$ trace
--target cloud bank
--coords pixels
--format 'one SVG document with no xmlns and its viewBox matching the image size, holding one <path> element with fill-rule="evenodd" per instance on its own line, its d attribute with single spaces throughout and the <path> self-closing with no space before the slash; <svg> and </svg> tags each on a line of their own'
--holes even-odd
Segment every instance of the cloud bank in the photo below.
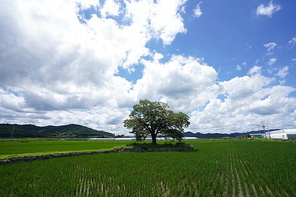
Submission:
<svg viewBox="0 0 296 197">
<path fill-rule="evenodd" d="M 115 133 L 129 133 L 121 124 L 129 113 L 132 106 L 142 99 L 159 100 L 168 103 L 173 110 L 187 113 L 191 118 L 190 130 L 194 132 L 229 132 L 249 130 L 257 124 L 259 119 L 272 123 L 273 127 L 280 128 L 295 122 L 295 98 L 288 96 L 296 89 L 281 85 L 274 85 L 275 78 L 263 76 L 261 66 L 255 66 L 250 69 L 247 76 L 236 77 L 228 81 L 219 81 L 219 73 L 202 59 L 184 55 L 167 55 L 167 58 L 156 50 L 148 47 L 150 42 L 159 42 L 164 48 L 172 43 L 178 34 L 187 34 L 182 15 L 184 11 L 185 0 L 164 0 L 120 1 L 108 0 L 102 3 L 91 0 L 60 1 L 30 0 L 21 2 L 5 0 L 0 8 L 0 122 L 33 124 L 41 125 L 57 125 L 75 123 Z M 142 65 L 141 77 L 134 82 L 128 80 L 120 74 L 120 68 L 132 73 L 140 69 Z M 283 68 L 275 74 L 283 81 L 288 74 L 288 68 Z M 276 43 L 265 44 L 269 52 L 273 50 Z"/>
</svg>

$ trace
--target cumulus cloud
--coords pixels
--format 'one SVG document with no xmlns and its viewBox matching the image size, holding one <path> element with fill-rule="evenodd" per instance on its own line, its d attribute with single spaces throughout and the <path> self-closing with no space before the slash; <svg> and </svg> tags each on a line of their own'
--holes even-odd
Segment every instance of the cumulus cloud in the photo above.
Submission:
<svg viewBox="0 0 296 197">
<path fill-rule="evenodd" d="M 193 16 L 199 18 L 203 13 L 201 10 L 200 4 L 203 2 L 199 2 L 196 6 L 196 7 L 193 11 Z"/>
<path fill-rule="evenodd" d="M 213 133 L 225 130 L 229 132 L 244 131 L 242 130 L 248 131 L 255 127 L 260 121 L 264 121 L 272 128 L 281 128 L 284 123 L 283 114 L 287 114 L 292 113 L 296 106 L 295 102 L 295 98 L 290 98 L 288 95 L 296 89 L 285 86 L 270 86 L 273 80 L 273 79 L 257 74 L 252 76 L 237 77 L 230 80 L 218 83 L 222 89 L 218 97 L 210 100 L 209 101 L 202 110 L 197 110 L 191 113 L 191 130 Z M 291 121 L 293 119 L 292 114 L 291 114 L 286 117 Z"/>
<path fill-rule="evenodd" d="M 234 78 L 228 81 L 223 82 L 219 83 L 224 87 L 224 91 L 226 92 L 228 96 L 227 98 L 229 98 L 233 100 L 244 100 L 248 97 L 254 95 L 264 87 L 268 85 L 272 82 L 272 79 L 268 78 L 265 77 L 259 74 L 254 75 L 250 76 L 238 77 Z"/>
<path fill-rule="evenodd" d="M 211 98 L 215 97 L 219 88 L 216 84 L 217 73 L 213 67 L 209 66 L 201 60 L 193 57 L 174 56 L 166 63 L 160 63 L 157 58 L 152 61 L 143 60 L 142 62 L 145 66 L 142 79 L 138 80 L 133 89 L 139 99 L 144 98 L 155 100 L 160 97 L 162 101 L 170 103 L 171 107 L 179 111 L 183 111 L 187 113 L 199 106 L 203 106 L 205 102 Z"/>
<path fill-rule="evenodd" d="M 113 0 L 106 0 L 102 8 L 100 9 L 101 13 L 101 14 L 104 18 L 108 16 L 118 16 L 120 11 L 119 12 L 120 8 L 120 4 Z"/>
<path fill-rule="evenodd" d="M 100 1 L 90 0 L 61 1 L 57 0 L 50 1 L 40 0 L 14 1 L 4 0 L 0 9 L 0 121 L 12 123 L 32 123 L 40 125 L 57 125 L 75 123 L 115 133 L 129 132 L 123 128 L 122 122 L 128 115 L 132 106 L 141 99 L 159 100 L 168 103 L 174 111 L 181 111 L 187 113 L 191 118 L 191 125 L 189 130 L 196 132 L 227 132 L 249 130 L 254 121 L 267 117 L 274 123 L 273 127 L 279 127 L 295 120 L 295 99 L 288 95 L 296 89 L 285 86 L 272 86 L 273 79 L 262 75 L 261 67 L 255 66 L 250 69 L 247 76 L 238 77 L 220 82 L 218 72 L 201 58 L 187 56 L 162 54 L 147 47 L 151 40 L 156 39 L 162 42 L 165 47 L 173 42 L 177 34 L 186 32 L 182 17 L 185 0 L 161 0 L 157 1 L 149 0 L 133 0 L 120 2 L 115 0 Z M 144 67 L 138 80 L 134 82 L 129 81 L 119 75 L 119 69 L 125 69 L 131 72 L 137 69 L 138 64 Z M 289 70 L 285 67 L 277 71 L 277 75 L 280 79 L 284 80 Z M 270 53 L 276 47 L 276 43 L 266 43 L 265 46 Z M 246 67 L 246 63 L 242 63 L 241 68 Z"/>
<path fill-rule="evenodd" d="M 174 39 L 177 33 L 184 33 L 187 31 L 186 30 L 183 23 L 183 19 L 181 16 L 181 12 L 183 12 L 183 8 L 182 5 L 187 1 L 185 0 L 160 0 L 162 1 L 158 1 L 158 4 L 154 4 L 153 6 L 152 14 L 150 20 L 151 24 L 150 25 L 155 37 L 162 39 L 163 43 L 166 45 L 171 44 L 171 43 Z M 173 19 L 174 23 L 171 23 Z"/>
<path fill-rule="evenodd" d="M 138 63 L 141 58 L 150 54 L 149 49 L 145 45 L 153 38 L 160 39 L 166 44 L 170 44 L 178 33 L 184 33 L 185 31 L 181 14 L 184 1 L 151 1 L 147 0 L 141 1 L 130 1 L 120 3 L 114 0 L 108 0 L 101 4 L 97 1 L 90 0 L 86 1 L 41 1 L 32 0 L 27 2 L 3 1 L 0 10 L 0 43 L 0 65 L 1 111 L 25 111 L 32 115 L 41 111 L 48 117 L 54 114 L 63 113 L 63 110 L 88 110 L 102 106 L 108 106 L 112 112 L 119 106 L 124 108 L 131 105 L 135 100 L 129 92 L 132 87 L 132 83 L 117 75 L 119 66 L 128 69 L 132 69 L 133 65 Z M 84 13 L 91 8 L 95 11 L 91 16 L 86 17 Z M 17 92 L 18 96 L 8 92 L 8 88 Z M 111 18 L 121 14 L 123 16 L 117 20 Z"/>
<path fill-rule="evenodd" d="M 250 112 L 252 112 L 261 115 L 265 115 L 280 114 L 289 113 L 291 109 L 295 108 L 295 104 L 293 102 L 296 100 L 293 98 L 287 98 L 288 94 L 296 90 L 290 87 L 280 86 L 275 86 L 271 88 L 268 88 L 264 91 L 262 91 L 266 93 L 265 97 L 252 103 L 249 108 Z"/>
<path fill-rule="evenodd" d="M 8 110 L 19 111 L 24 108 L 25 104 L 25 101 L 23 97 L 19 96 L 16 95 L 8 91 L 8 92 L 1 90 L 1 94 L 0 98 L 1 104 L 2 107 Z"/>
<path fill-rule="evenodd" d="M 273 4 L 272 0 L 267 6 L 266 6 L 262 4 L 257 7 L 256 14 L 259 15 L 264 15 L 270 17 L 272 17 L 273 14 L 278 11 L 281 10 L 281 5 L 277 4 Z"/>
</svg>

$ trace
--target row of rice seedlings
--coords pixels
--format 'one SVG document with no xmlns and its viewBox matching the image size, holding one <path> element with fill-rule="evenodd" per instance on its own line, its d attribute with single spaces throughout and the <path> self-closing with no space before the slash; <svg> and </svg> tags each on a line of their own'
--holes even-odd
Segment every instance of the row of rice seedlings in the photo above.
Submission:
<svg viewBox="0 0 296 197">
<path fill-rule="evenodd" d="M 236 165 L 239 170 L 238 171 L 239 177 L 240 175 L 241 182 L 244 188 L 245 194 L 246 195 L 251 195 L 253 196 L 260 195 L 258 196 L 265 195 L 264 191 L 262 189 L 262 183 L 258 182 L 258 177 L 253 178 L 251 177 L 252 173 L 252 169 L 251 171 L 247 171 L 245 166 L 244 164 L 243 166 L 241 161 L 245 158 L 244 157 L 242 153 L 243 152 L 237 151 L 235 161 Z M 255 184 L 257 188 L 255 189 L 251 186 Z M 243 146 L 249 144 L 242 144 Z M 244 147 L 247 148 L 248 146 Z M 255 151 L 253 154 L 256 153 Z M 258 192 L 255 191 L 257 190 Z"/>
<path fill-rule="evenodd" d="M 237 162 L 238 165 L 240 170 L 238 171 L 240 176 L 242 177 L 243 181 L 242 181 L 244 189 L 245 187 L 246 196 L 258 196 L 256 190 L 255 191 L 254 186 L 251 172 L 246 170 L 246 162 L 245 164 L 242 160 L 238 159 Z"/>
<path fill-rule="evenodd" d="M 296 182 L 295 175 L 296 172 L 295 167 L 296 160 L 295 155 L 296 155 L 295 146 L 286 143 L 280 144 L 275 142 L 273 143 L 266 144 L 268 148 L 266 152 L 269 155 L 265 156 L 266 160 L 262 160 L 262 166 L 265 166 L 261 173 L 264 172 L 264 177 L 262 174 L 262 180 L 264 180 L 265 184 L 269 186 L 269 189 L 273 190 L 273 193 L 278 193 L 278 196 L 284 196 L 288 193 L 289 196 L 295 196 L 296 192 L 294 183 Z M 293 188 L 286 186 L 290 186 L 294 184 Z M 271 157 L 272 154 L 275 157 Z M 291 188 L 293 190 L 288 190 Z M 259 173 L 261 172 L 256 172 Z"/>
<path fill-rule="evenodd" d="M 279 180 L 275 178 L 273 174 L 280 174 L 289 172 L 289 170 L 285 169 L 280 170 L 279 162 L 287 160 L 276 156 L 279 154 L 283 154 L 275 148 L 273 146 L 270 142 L 266 143 L 261 143 L 257 145 L 255 150 L 253 147 L 246 145 L 251 145 L 246 143 L 241 144 L 246 146 L 243 151 L 238 151 L 236 155 L 239 157 L 237 161 L 240 161 L 241 165 L 240 165 L 242 169 L 245 173 L 242 172 L 241 175 L 247 178 L 246 182 L 248 186 L 249 190 L 251 196 L 263 196 L 267 195 L 272 196 L 288 196 L 284 188 L 287 186 L 279 185 Z M 284 148 L 285 152 L 288 149 Z M 283 144 L 282 147 L 285 147 Z"/>
</svg>

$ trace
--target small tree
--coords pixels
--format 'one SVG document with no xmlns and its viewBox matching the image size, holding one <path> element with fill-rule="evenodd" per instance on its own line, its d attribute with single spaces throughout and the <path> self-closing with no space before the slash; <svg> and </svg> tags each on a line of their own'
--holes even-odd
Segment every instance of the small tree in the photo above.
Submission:
<svg viewBox="0 0 296 197">
<path fill-rule="evenodd" d="M 124 126 L 130 129 L 132 129 L 131 133 L 134 133 L 136 137 L 136 140 L 140 140 L 144 139 L 149 135 L 151 136 L 153 144 L 156 144 L 156 138 L 158 134 L 162 134 L 169 137 L 172 137 L 173 139 L 182 140 L 184 128 L 189 126 L 190 122 L 189 121 L 189 117 L 185 114 L 181 112 L 175 113 L 168 109 L 168 104 L 161 102 L 152 102 L 148 100 L 140 100 L 139 104 L 133 105 L 133 110 L 130 114 L 128 119 L 124 120 Z"/>
</svg>

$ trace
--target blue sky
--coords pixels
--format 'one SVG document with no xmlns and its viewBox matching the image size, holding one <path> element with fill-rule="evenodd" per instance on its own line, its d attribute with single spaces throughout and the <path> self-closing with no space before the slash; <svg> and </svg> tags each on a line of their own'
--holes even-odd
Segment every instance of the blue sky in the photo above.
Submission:
<svg viewBox="0 0 296 197">
<path fill-rule="evenodd" d="M 268 7 L 269 1 L 207 1 L 200 3 L 202 14 L 199 18 L 195 18 L 192 11 L 196 5 L 196 1 L 188 1 L 186 4 L 186 13 L 182 14 L 187 32 L 184 34 L 178 34 L 171 45 L 163 49 L 164 53 L 173 54 L 188 55 L 198 57 L 203 57 L 208 64 L 221 71 L 220 76 L 221 80 L 228 80 L 236 76 L 242 76 L 246 74 L 249 69 L 255 65 L 257 61 L 261 66 L 265 66 L 269 59 L 267 58 L 277 58 L 276 65 L 280 67 L 293 64 L 293 60 L 295 57 L 295 48 L 289 43 L 295 36 L 296 28 L 294 19 L 296 18 L 295 13 L 296 2 L 291 1 L 287 2 L 272 2 L 276 5 L 280 5 L 281 9 L 273 14 L 269 17 L 265 15 L 257 15 L 256 10 L 258 6 L 262 4 Z M 273 50 L 271 55 L 267 55 L 267 48 L 263 45 L 268 43 L 276 43 L 277 45 Z M 295 85 L 295 81 L 291 74 L 288 82 Z M 295 66 L 290 66 L 291 73 L 295 73 Z M 162 45 L 157 47 L 157 50 L 162 51 Z M 240 70 L 237 70 L 237 65 L 244 67 Z M 248 66 L 241 66 L 245 61 Z"/>
<path fill-rule="evenodd" d="M 215 1 L 188 1 L 185 5 L 185 12 L 181 14 L 183 18 L 186 29 L 186 33 L 178 34 L 173 42 L 168 46 L 163 46 L 162 40 L 153 40 L 146 44 L 152 49 L 162 53 L 166 59 L 173 55 L 181 55 L 199 57 L 204 58 L 207 63 L 215 68 L 219 73 L 219 81 L 228 80 L 237 76 L 243 76 L 247 74 L 250 68 L 255 65 L 262 66 L 262 72 L 270 76 L 273 69 L 273 74 L 281 68 L 289 66 L 289 73 L 296 73 L 295 66 L 295 54 L 296 52 L 293 39 L 296 33 L 296 27 L 294 23 L 296 2 L 272 2 L 273 5 L 280 6 L 280 10 L 275 12 L 270 16 L 257 14 L 257 9 L 258 5 L 269 6 L 271 1 L 234 1 L 223 1 L 219 2 Z M 140 64 L 134 73 L 129 73 L 125 70 L 120 70 L 120 76 L 126 77 L 129 80 L 135 81 L 142 76 L 142 68 Z M 296 79 L 292 74 L 286 76 L 286 83 L 295 87 Z M 268 48 L 264 46 L 269 43 L 276 43 L 275 47 L 268 55 Z M 194 10 L 198 4 L 202 13 L 199 17 L 194 16 Z M 269 65 L 269 59 L 276 59 L 275 64 Z"/>
<path fill-rule="evenodd" d="M 127 117 L 133 105 L 144 99 L 156 100 L 168 103 L 172 110 L 184 112 L 190 116 L 191 124 L 187 131 L 207 133 L 219 132 L 226 133 L 247 131 L 258 128 L 262 121 L 271 128 L 295 128 L 296 120 L 296 25 L 296 2 L 279 0 L 226 1 L 160 0 L 156 1 L 150 0 L 108 0 L 104 1 L 90 0 L 54 1 L 30 0 L 23 2 L 12 0 L 4 0 L 0 9 L 0 122 L 9 123 L 47 125 L 58 125 L 75 123 L 119 134 L 128 134 L 122 123 Z"/>
</svg>

